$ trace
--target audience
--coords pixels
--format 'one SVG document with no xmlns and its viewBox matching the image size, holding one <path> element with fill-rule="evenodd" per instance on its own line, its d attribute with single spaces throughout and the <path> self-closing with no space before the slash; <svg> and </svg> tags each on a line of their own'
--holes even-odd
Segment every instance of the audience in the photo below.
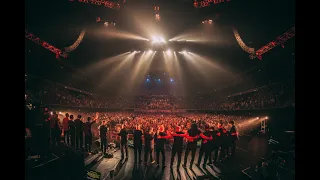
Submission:
<svg viewBox="0 0 320 180">
<path fill-rule="evenodd" d="M 96 108 L 107 108 L 111 109 L 132 108 L 154 110 L 152 109 L 163 110 L 190 109 L 223 110 L 238 110 L 272 108 L 284 107 L 289 106 L 294 106 L 294 89 L 292 84 L 288 83 L 277 83 L 262 87 L 253 89 L 238 93 L 232 95 L 218 100 L 213 100 L 206 97 L 200 97 L 196 100 L 192 102 L 183 100 L 182 98 L 175 97 L 169 94 L 158 96 L 150 94 L 136 98 L 131 98 L 135 100 L 130 101 L 123 98 L 116 98 L 110 99 L 72 88 L 44 80 L 35 79 L 28 79 L 26 82 L 26 98 L 38 99 L 40 101 L 44 104 L 54 104 L 66 106 Z"/>
</svg>

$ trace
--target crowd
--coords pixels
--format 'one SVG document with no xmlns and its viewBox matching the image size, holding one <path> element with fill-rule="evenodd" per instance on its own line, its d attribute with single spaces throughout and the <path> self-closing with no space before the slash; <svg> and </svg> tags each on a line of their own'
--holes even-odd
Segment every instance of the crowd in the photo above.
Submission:
<svg viewBox="0 0 320 180">
<path fill-rule="evenodd" d="M 26 81 L 26 92 L 29 97 L 33 97 L 34 100 L 37 100 L 43 104 L 54 104 L 68 106 L 80 107 L 101 108 L 123 108 L 133 106 L 129 102 L 124 99 L 109 99 L 96 95 L 69 87 L 42 79 L 37 78 L 33 78 L 29 77 Z"/>
<path fill-rule="evenodd" d="M 68 87 L 54 83 L 42 80 L 28 80 L 26 82 L 26 92 L 29 97 L 33 97 L 34 99 L 38 99 L 44 104 L 55 104 L 67 106 L 98 108 L 102 108 L 119 109 L 124 108 L 155 109 L 169 110 L 174 109 L 195 109 L 218 110 L 232 110 L 253 109 L 274 108 L 279 107 L 294 106 L 294 89 L 292 83 L 278 83 L 258 88 L 251 89 L 241 93 L 237 93 L 224 98 L 213 100 L 206 97 L 199 97 L 193 101 L 187 100 L 189 99 L 182 100 L 169 95 L 168 96 L 158 97 L 148 95 L 143 98 L 129 98 L 135 100 L 127 100 L 129 99 L 119 97 L 110 99 L 78 90 L 72 89 Z"/>
<path fill-rule="evenodd" d="M 127 134 L 132 134 L 131 138 L 133 140 L 135 155 L 135 162 L 139 156 L 139 164 L 141 161 L 141 148 L 143 143 L 145 148 L 145 165 L 148 160 L 147 154 L 153 151 L 153 145 L 156 152 L 156 161 L 159 166 L 159 153 L 162 153 L 162 164 L 165 168 L 165 159 L 164 144 L 166 144 L 166 139 L 175 139 L 170 142 L 173 151 L 178 154 L 178 168 L 181 162 L 182 147 L 186 146 L 185 158 L 183 166 L 186 166 L 188 153 L 192 152 L 192 159 L 190 163 L 190 168 L 193 164 L 194 158 L 198 140 L 200 140 L 201 144 L 198 161 L 198 165 L 200 165 L 203 154 L 205 158 L 203 165 L 206 165 L 207 159 L 209 163 L 213 163 L 210 153 L 215 149 L 215 162 L 217 161 L 218 151 L 223 154 L 219 160 L 222 160 L 229 155 L 229 147 L 231 147 L 231 153 L 234 153 L 235 147 L 232 141 L 227 140 L 224 138 L 237 136 L 239 131 L 235 130 L 242 127 L 238 125 L 253 117 L 220 115 L 196 114 L 185 113 L 177 115 L 169 114 L 139 114 L 127 112 L 82 113 L 76 112 L 62 112 L 50 111 L 46 107 L 42 117 L 45 130 L 42 138 L 50 140 L 49 146 L 53 147 L 62 142 L 80 151 L 92 152 L 91 145 L 94 138 L 100 139 L 100 150 L 105 153 L 109 143 L 112 139 L 110 132 L 122 138 L 119 141 L 122 154 L 122 158 L 124 158 L 124 150 L 127 150 L 127 139 Z M 175 154 L 171 159 L 171 169 L 172 167 Z M 151 164 L 155 162 L 150 154 L 151 160 Z M 148 144 L 154 139 L 154 145 Z M 217 138 L 222 139 L 217 142 Z M 179 135 L 175 134 L 179 131 Z M 176 140 L 178 136 L 180 140 Z M 182 141 L 185 137 L 185 142 Z M 181 141 L 181 144 L 176 142 Z"/>
<path fill-rule="evenodd" d="M 289 83 L 282 84 L 277 83 L 262 87 L 249 90 L 245 92 L 235 94 L 231 96 L 214 101 L 209 101 L 205 98 L 199 98 L 194 103 L 188 104 L 188 108 L 193 108 L 197 107 L 201 109 L 216 110 L 235 110 L 258 109 L 262 109 L 282 107 L 293 106 L 294 104 L 294 90 L 293 85 Z"/>
<path fill-rule="evenodd" d="M 148 97 L 144 99 L 139 99 L 139 100 L 134 102 L 135 108 L 146 109 L 159 109 L 163 110 L 176 109 L 179 107 L 177 101 L 174 100 L 169 98 L 157 97 Z"/>
<path fill-rule="evenodd" d="M 119 130 L 119 125 L 122 124 L 130 133 L 134 130 L 137 124 L 140 124 L 141 129 L 146 130 L 149 128 L 157 129 L 158 125 L 163 125 L 166 130 L 173 130 L 178 124 L 185 131 L 190 128 L 191 123 L 197 124 L 199 128 L 204 129 L 205 125 L 215 126 L 219 122 L 223 122 L 222 126 L 227 126 L 229 121 L 234 121 L 239 133 L 242 133 L 246 131 L 245 127 L 240 125 L 254 117 L 246 116 L 237 116 L 218 114 L 198 114 L 192 113 L 170 114 L 156 114 L 144 113 L 122 112 L 82 112 L 80 120 L 84 123 L 87 122 L 88 117 L 89 117 L 97 122 L 92 125 L 92 133 L 94 137 L 99 137 L 98 127 L 104 120 L 108 127 L 111 132 L 115 132 Z M 80 113 L 72 110 L 68 112 L 58 112 L 59 124 L 58 122 L 62 134 L 63 119 L 66 113 L 76 116 Z M 53 115 L 53 112 L 50 113 Z"/>
</svg>

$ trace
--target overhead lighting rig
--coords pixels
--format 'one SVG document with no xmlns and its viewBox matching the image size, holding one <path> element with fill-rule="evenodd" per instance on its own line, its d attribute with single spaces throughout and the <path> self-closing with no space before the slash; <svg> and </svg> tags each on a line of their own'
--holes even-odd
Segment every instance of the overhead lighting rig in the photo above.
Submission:
<svg viewBox="0 0 320 180">
<path fill-rule="evenodd" d="M 256 58 L 256 57 L 260 60 L 262 59 L 262 55 L 267 52 L 274 48 L 275 47 L 281 44 L 284 49 L 283 43 L 287 41 L 289 39 L 295 36 L 295 27 L 294 27 L 292 28 L 280 36 L 278 37 L 274 40 L 270 42 L 256 51 L 255 52 L 255 53 L 250 55 L 249 57 L 252 59 Z"/>
<path fill-rule="evenodd" d="M 68 54 L 60 49 L 53 46 L 31 33 L 26 30 L 25 31 L 25 38 L 26 38 L 40 45 L 46 49 L 47 49 L 56 54 L 56 56 L 57 60 L 60 56 L 64 58 L 67 58 L 68 56 Z"/>
<path fill-rule="evenodd" d="M 226 2 L 230 2 L 232 0 L 201 0 L 203 1 L 194 0 L 193 6 L 196 8 L 199 8 L 208 7 L 208 6 L 222 3 Z"/>
<path fill-rule="evenodd" d="M 105 6 L 103 7 L 114 9 L 118 9 L 120 8 L 120 4 L 119 3 L 115 3 L 111 1 L 103 0 L 75 0 L 73 1 L 69 1 L 72 2 L 77 1 L 81 3 L 91 4 L 101 6 Z"/>
</svg>

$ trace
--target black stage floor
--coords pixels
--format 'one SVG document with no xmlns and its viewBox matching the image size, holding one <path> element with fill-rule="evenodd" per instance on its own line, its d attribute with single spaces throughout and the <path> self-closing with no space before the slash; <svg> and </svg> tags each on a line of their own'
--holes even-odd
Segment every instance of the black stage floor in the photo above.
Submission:
<svg viewBox="0 0 320 180">
<path fill-rule="evenodd" d="M 207 166 L 204 168 L 193 165 L 192 169 L 180 167 L 178 171 L 175 162 L 172 171 L 169 166 L 171 155 L 171 150 L 169 146 L 166 147 L 166 164 L 167 166 L 163 171 L 161 167 L 157 169 L 156 165 L 148 166 L 134 164 L 134 160 L 133 149 L 129 147 L 129 158 L 120 162 L 120 151 L 113 152 L 114 157 L 109 159 L 108 158 L 104 158 L 98 161 L 91 169 L 92 170 L 100 172 L 102 176 L 101 179 L 105 180 L 109 179 L 122 180 L 129 180 L 133 179 L 146 180 L 150 179 L 155 180 L 166 180 L 177 179 L 185 180 L 208 179 L 254 179 L 245 174 L 246 172 L 264 158 L 269 156 L 271 151 L 268 148 L 268 140 L 264 137 L 260 137 L 242 136 L 237 143 L 236 155 L 222 163 L 215 166 Z M 197 163 L 199 148 L 198 148 L 195 160 Z M 183 151 L 182 160 L 183 162 L 184 154 Z M 189 154 L 189 162 L 191 158 Z M 187 164 L 188 168 L 189 164 Z M 143 157 L 143 150 L 142 155 Z"/>
</svg>

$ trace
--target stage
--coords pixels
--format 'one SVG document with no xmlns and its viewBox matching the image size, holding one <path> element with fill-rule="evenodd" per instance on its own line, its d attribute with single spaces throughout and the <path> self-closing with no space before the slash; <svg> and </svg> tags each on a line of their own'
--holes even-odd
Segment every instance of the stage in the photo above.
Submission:
<svg viewBox="0 0 320 180">
<path fill-rule="evenodd" d="M 251 171 L 256 164 L 265 158 L 270 156 L 271 151 L 268 147 L 268 142 L 266 137 L 261 137 L 241 136 L 239 141 L 237 142 L 236 155 L 222 163 L 212 166 L 207 165 L 205 168 L 193 165 L 191 170 L 188 163 L 187 165 L 188 169 L 181 166 L 177 171 L 176 164 L 176 160 L 175 160 L 172 171 L 169 166 L 171 155 L 171 151 L 170 146 L 166 146 L 166 163 L 167 167 L 164 169 L 155 165 L 145 166 L 142 164 L 135 164 L 134 159 L 133 148 L 129 147 L 129 158 L 120 162 L 121 158 L 120 150 L 116 151 L 113 158 L 100 158 L 90 169 L 101 173 L 101 179 L 105 180 L 109 179 L 122 180 L 139 179 L 144 180 L 151 179 L 155 180 L 166 179 L 194 180 L 199 179 L 254 179 Z M 199 149 L 198 147 L 196 155 L 195 162 L 197 162 Z M 183 163 L 184 151 L 181 158 Z M 190 154 L 188 162 L 192 159 Z M 160 158 L 160 166 L 161 164 L 161 156 Z M 142 156 L 144 154 L 142 149 Z"/>
</svg>

